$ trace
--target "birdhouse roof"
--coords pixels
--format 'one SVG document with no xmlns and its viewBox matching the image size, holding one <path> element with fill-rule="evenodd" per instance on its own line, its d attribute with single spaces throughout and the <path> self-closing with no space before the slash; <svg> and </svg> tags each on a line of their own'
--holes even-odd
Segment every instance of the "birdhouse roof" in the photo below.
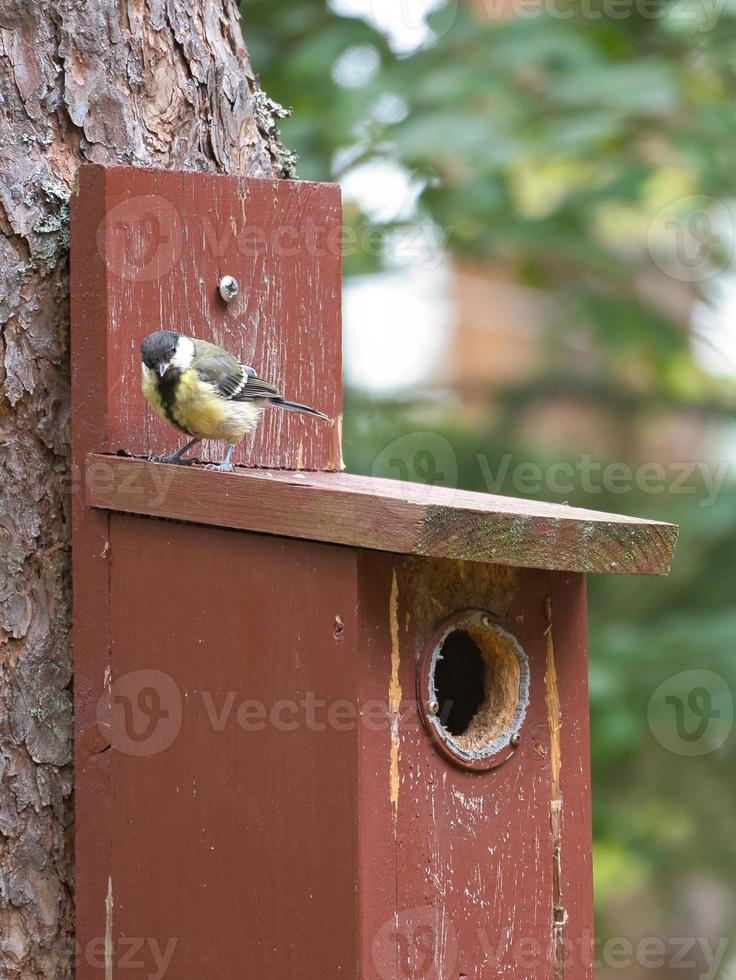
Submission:
<svg viewBox="0 0 736 980">
<path fill-rule="evenodd" d="M 168 466 L 130 458 L 94 454 L 88 457 L 85 485 L 86 503 L 97 508 L 389 552 L 563 571 L 663 575 L 670 571 L 678 532 L 676 525 L 536 501 L 345 474 L 272 471 L 240 469 L 231 474 L 194 467 Z"/>
</svg>

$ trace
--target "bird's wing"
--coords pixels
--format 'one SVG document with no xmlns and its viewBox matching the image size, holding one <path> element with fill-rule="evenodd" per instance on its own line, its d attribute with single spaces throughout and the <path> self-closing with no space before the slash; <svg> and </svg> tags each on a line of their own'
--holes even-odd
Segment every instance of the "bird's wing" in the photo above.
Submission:
<svg viewBox="0 0 736 980">
<path fill-rule="evenodd" d="M 273 385 L 259 378 L 252 367 L 242 365 L 238 359 L 217 345 L 197 340 L 195 344 L 195 355 L 193 366 L 202 380 L 212 384 L 222 397 L 236 401 L 246 401 L 259 398 L 272 399 L 281 399 L 281 395 Z"/>
<path fill-rule="evenodd" d="M 238 401 L 244 401 L 254 399 L 280 400 L 284 397 L 275 386 L 264 380 L 259 377 L 252 368 L 246 367 L 247 377 L 245 385 L 233 396 L 233 400 Z"/>
</svg>

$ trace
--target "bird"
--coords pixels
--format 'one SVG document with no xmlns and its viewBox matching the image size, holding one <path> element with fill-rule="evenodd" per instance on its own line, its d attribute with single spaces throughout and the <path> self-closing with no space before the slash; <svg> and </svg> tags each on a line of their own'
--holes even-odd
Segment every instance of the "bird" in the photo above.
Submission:
<svg viewBox="0 0 736 980">
<path fill-rule="evenodd" d="M 329 416 L 313 408 L 286 399 L 275 386 L 260 378 L 254 368 L 242 364 L 236 357 L 220 346 L 170 330 L 158 330 L 145 337 L 140 346 L 142 366 L 142 392 L 153 410 L 167 423 L 192 439 L 172 455 L 152 457 L 155 462 L 188 465 L 193 460 L 183 460 L 184 454 L 204 438 L 228 442 L 227 454 L 221 463 L 210 468 L 228 472 L 234 471 L 232 457 L 236 445 L 257 426 L 264 408 L 272 407 L 329 421 Z"/>
</svg>

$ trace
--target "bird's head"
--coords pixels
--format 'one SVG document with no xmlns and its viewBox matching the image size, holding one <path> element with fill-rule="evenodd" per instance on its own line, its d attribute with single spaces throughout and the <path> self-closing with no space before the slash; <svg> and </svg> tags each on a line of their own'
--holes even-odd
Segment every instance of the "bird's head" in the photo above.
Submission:
<svg viewBox="0 0 736 980">
<path fill-rule="evenodd" d="M 157 374 L 162 381 L 170 370 L 174 369 L 180 372 L 186 370 L 191 364 L 194 354 L 194 346 L 191 340 L 173 331 L 162 330 L 154 332 L 146 337 L 141 344 L 141 358 L 144 366 Z"/>
</svg>

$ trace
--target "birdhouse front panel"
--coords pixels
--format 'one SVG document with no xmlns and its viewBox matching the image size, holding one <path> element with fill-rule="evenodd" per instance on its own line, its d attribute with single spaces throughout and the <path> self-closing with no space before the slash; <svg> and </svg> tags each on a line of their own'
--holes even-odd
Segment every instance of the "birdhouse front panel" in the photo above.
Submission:
<svg viewBox="0 0 736 980">
<path fill-rule="evenodd" d="M 120 971 L 129 937 L 149 936 L 144 956 L 168 950 L 172 977 L 196 980 L 216 968 L 218 975 L 358 978 L 555 977 L 589 978 L 592 928 L 584 593 L 582 576 L 386 554 L 113 513 L 110 523 L 110 676 L 96 716 L 112 750 L 108 896 L 113 963 Z"/>
<path fill-rule="evenodd" d="M 361 727 L 360 768 L 361 937 L 365 976 L 448 978 L 591 978 L 593 933 L 585 595 L 583 576 L 480 564 L 363 553 L 359 565 L 361 698 L 366 704 L 387 703 L 388 723 L 379 730 L 369 724 Z"/>
</svg>

